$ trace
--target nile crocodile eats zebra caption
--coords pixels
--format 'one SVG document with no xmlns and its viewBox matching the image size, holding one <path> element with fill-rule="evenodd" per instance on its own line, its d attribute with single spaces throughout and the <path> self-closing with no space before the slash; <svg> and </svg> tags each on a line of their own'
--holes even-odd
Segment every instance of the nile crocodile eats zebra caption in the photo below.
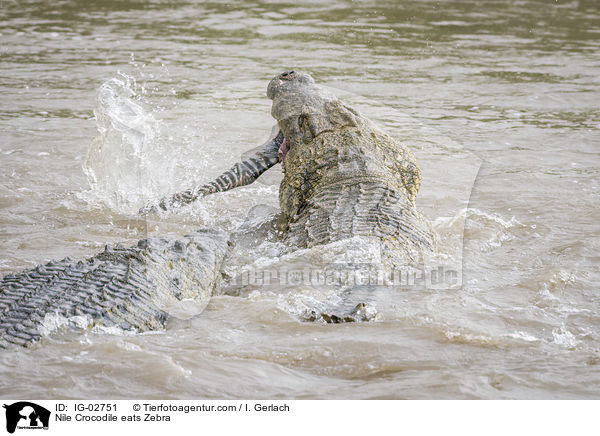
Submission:
<svg viewBox="0 0 600 436">
<path fill-rule="evenodd" d="M 377 237 L 384 249 L 411 259 L 414 253 L 433 250 L 434 236 L 430 223 L 416 210 L 415 200 L 421 181 L 421 172 L 411 151 L 375 126 L 372 122 L 317 85 L 309 74 L 297 71 L 287 71 L 275 77 L 268 85 L 267 96 L 273 101 L 271 113 L 277 121 L 279 132 L 260 150 L 204 186 L 176 194 L 140 211 L 143 215 L 159 209 L 171 210 L 207 195 L 250 184 L 275 164 L 281 163 L 285 174 L 279 188 L 280 213 L 279 222 L 283 241 L 291 247 L 308 248 L 357 236 Z M 163 328 L 169 316 L 165 302 L 187 298 L 206 299 L 218 292 L 222 268 L 231 245 L 229 235 L 217 230 L 202 230 L 179 238 L 151 238 L 142 240 L 134 247 L 107 247 L 105 251 L 83 261 L 64 260 L 41 265 L 31 270 L 5 276 L 0 283 L 0 348 L 11 344 L 30 345 L 43 335 L 50 319 L 75 320 L 85 326 L 116 326 L 126 330 L 143 331 Z M 369 319 L 364 305 L 360 304 L 352 311 L 341 315 L 312 313 L 307 319 L 334 322 L 356 321 Z"/>
</svg>

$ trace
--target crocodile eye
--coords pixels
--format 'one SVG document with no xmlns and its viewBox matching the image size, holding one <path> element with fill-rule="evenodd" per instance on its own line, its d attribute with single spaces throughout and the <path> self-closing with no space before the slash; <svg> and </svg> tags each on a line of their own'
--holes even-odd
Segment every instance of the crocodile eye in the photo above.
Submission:
<svg viewBox="0 0 600 436">
<path fill-rule="evenodd" d="M 288 71 L 281 74 L 281 78 L 287 78 L 289 76 L 294 74 L 296 72 L 292 70 L 290 71 Z"/>
</svg>

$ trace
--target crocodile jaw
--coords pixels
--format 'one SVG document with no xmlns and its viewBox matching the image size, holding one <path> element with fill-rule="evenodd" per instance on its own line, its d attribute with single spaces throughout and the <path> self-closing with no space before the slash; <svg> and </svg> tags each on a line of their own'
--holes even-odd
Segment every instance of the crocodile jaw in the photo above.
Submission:
<svg viewBox="0 0 600 436">
<path fill-rule="evenodd" d="M 285 174 L 285 158 L 287 154 L 290 149 L 290 144 L 285 137 L 281 145 L 278 150 L 278 155 L 280 163 L 281 161 L 282 166 L 282 170 Z"/>
</svg>

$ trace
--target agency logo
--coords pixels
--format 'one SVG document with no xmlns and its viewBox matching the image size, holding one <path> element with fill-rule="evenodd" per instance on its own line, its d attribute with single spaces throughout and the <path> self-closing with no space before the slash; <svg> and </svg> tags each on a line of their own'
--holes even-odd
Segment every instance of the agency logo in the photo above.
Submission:
<svg viewBox="0 0 600 436">
<path fill-rule="evenodd" d="M 45 408 L 30 402 L 21 401 L 8 405 L 2 405 L 6 410 L 6 428 L 9 433 L 14 433 L 16 429 L 48 429 L 51 412 Z"/>
</svg>

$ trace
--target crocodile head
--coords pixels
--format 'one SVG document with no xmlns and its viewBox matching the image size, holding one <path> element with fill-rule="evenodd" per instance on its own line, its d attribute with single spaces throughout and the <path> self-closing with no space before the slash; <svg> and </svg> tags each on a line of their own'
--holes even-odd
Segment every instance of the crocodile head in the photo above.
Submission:
<svg viewBox="0 0 600 436">
<path fill-rule="evenodd" d="M 301 146 L 308 143 L 323 132 L 330 131 L 346 126 L 356 126 L 357 112 L 346 106 L 337 98 L 315 84 L 314 79 L 307 73 L 292 70 L 280 74 L 271 80 L 267 89 L 267 96 L 273 101 L 271 114 L 276 120 L 285 138 L 279 150 L 279 156 L 285 171 L 285 156 L 291 148 Z"/>
</svg>

